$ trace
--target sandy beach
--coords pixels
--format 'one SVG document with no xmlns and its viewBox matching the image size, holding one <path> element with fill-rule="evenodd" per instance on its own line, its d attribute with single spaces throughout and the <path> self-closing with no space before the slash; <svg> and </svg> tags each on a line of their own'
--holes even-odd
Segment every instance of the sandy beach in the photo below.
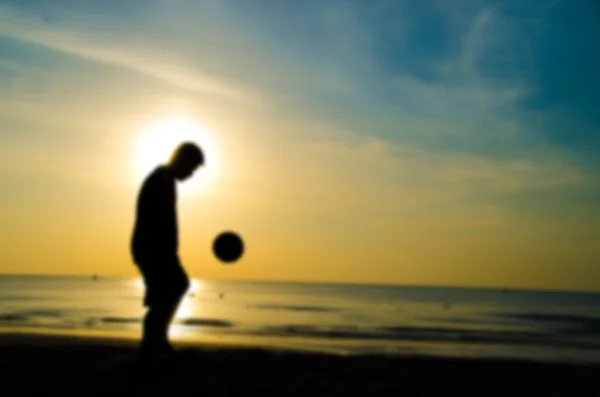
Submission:
<svg viewBox="0 0 600 397">
<path fill-rule="evenodd" d="M 129 339 L 17 333 L 0 334 L 0 373 L 2 377 L 2 396 L 13 396 L 43 393 L 65 396 L 110 395 L 176 395 L 180 393 L 209 396 L 240 395 L 256 392 L 262 395 L 311 396 L 376 396 L 393 395 L 416 396 L 576 396 L 600 396 L 600 365 L 549 364 L 524 361 L 511 361 L 463 359 L 448 359 L 425 357 L 344 357 L 313 353 L 302 353 L 231 346 L 188 344 L 177 344 L 177 355 L 161 366 L 149 369 L 138 362 L 137 341 Z"/>
</svg>

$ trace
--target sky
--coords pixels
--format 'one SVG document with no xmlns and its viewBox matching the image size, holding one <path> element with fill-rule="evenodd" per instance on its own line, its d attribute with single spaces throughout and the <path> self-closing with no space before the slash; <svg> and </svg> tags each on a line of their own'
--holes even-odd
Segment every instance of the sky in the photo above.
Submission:
<svg viewBox="0 0 600 397">
<path fill-rule="evenodd" d="M 138 276 L 129 249 L 137 192 L 144 178 L 170 152 L 178 133 L 193 135 L 206 152 L 207 166 L 192 180 L 179 185 L 180 258 L 191 277 L 202 278 L 465 286 L 600 291 L 600 73 L 600 4 L 594 0 L 443 1 L 341 0 L 259 0 L 31 1 L 0 0 L 0 157 L 1 273 Z M 245 256 L 233 265 L 222 265 L 210 251 L 214 236 L 229 229 L 245 238 Z"/>
</svg>

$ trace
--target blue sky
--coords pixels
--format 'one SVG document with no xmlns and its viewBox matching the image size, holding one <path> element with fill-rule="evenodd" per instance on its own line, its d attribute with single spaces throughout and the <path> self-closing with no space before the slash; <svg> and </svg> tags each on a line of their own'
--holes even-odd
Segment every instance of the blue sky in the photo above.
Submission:
<svg viewBox="0 0 600 397">
<path fill-rule="evenodd" d="M 537 223 L 530 228 L 546 228 L 553 222 L 585 222 L 585 226 L 568 226 L 596 234 L 591 224 L 600 218 L 600 111 L 600 4 L 595 0 L 511 1 L 359 1 L 193 0 L 99 1 L 4 1 L 0 1 L 0 134 L 3 171 L 32 169 L 66 175 L 72 162 L 85 161 L 90 167 L 81 167 L 82 178 L 108 184 L 106 169 L 117 170 L 124 161 L 106 165 L 106 150 L 125 158 L 127 149 L 119 140 L 136 121 L 170 106 L 185 106 L 221 128 L 224 140 L 244 142 L 249 150 L 237 153 L 252 163 L 244 176 L 246 184 L 261 183 L 271 195 L 279 195 L 282 206 L 312 207 L 315 213 L 335 215 L 340 196 L 350 197 L 346 209 L 359 219 L 388 227 L 387 219 L 453 219 L 468 214 L 500 222 L 525 220 Z M 275 168 L 289 163 L 289 174 L 305 182 L 284 189 Z M 19 197 L 14 176 L 2 181 Z M 372 192 L 371 196 L 352 195 L 357 186 Z M 336 183 L 336 192 L 327 189 Z M 99 149 L 88 153 L 86 147 Z"/>
<path fill-rule="evenodd" d="M 594 0 L 579 1 L 524 1 L 502 2 L 464 1 L 451 6 L 439 1 L 428 1 L 417 4 L 397 1 L 308 1 L 296 4 L 284 1 L 130 2 L 85 2 L 3 1 L 3 10 L 24 19 L 39 28 L 75 35 L 82 43 L 118 44 L 127 49 L 152 52 L 177 64 L 228 80 L 233 79 L 276 96 L 285 96 L 302 110 L 325 117 L 345 117 L 350 112 L 371 118 L 406 113 L 444 120 L 472 116 L 474 110 L 458 112 L 452 106 L 472 105 L 483 99 L 477 117 L 510 115 L 530 122 L 547 142 L 569 148 L 587 147 L 591 143 L 597 143 L 598 102 L 600 50 L 596 44 L 600 31 L 598 5 Z M 2 41 L 3 60 L 49 68 L 57 68 L 76 59 L 16 41 L 18 33 Z M 390 139 L 402 139 L 402 133 L 389 127 L 368 131 Z M 269 72 L 278 67 L 286 68 L 286 75 Z M 297 84 L 289 80 L 290 69 L 299 80 Z M 427 95 L 437 95 L 434 108 Z M 4 79 L 12 74 L 4 64 Z M 566 132 L 564 123 L 572 127 Z"/>
</svg>

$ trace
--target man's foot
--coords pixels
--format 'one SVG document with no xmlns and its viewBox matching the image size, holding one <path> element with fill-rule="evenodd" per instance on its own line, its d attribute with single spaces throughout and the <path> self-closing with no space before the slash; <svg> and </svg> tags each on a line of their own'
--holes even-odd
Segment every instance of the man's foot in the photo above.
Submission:
<svg viewBox="0 0 600 397">
<path fill-rule="evenodd" d="M 164 353 L 168 354 L 172 354 L 176 351 L 175 350 L 172 345 L 168 341 L 164 341 L 162 345 L 161 344 L 161 349 Z"/>
<path fill-rule="evenodd" d="M 168 366 L 167 365 L 172 355 L 162 350 L 141 350 L 140 355 L 140 363 L 145 371 L 159 370 L 161 371 Z"/>
<path fill-rule="evenodd" d="M 152 343 L 142 342 L 141 347 L 140 356 L 143 361 L 152 362 L 160 362 L 164 361 L 172 356 L 175 351 L 174 349 L 168 341 L 160 343 Z"/>
</svg>

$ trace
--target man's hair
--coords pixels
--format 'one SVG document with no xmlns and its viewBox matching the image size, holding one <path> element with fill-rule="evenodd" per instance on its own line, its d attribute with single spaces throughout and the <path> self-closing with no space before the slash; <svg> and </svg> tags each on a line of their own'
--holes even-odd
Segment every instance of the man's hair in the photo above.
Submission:
<svg viewBox="0 0 600 397">
<path fill-rule="evenodd" d="M 191 142 L 183 142 L 176 148 L 172 155 L 171 159 L 171 163 L 174 163 L 176 161 L 182 161 L 186 163 L 199 164 L 201 165 L 204 164 L 204 155 L 201 149 L 195 144 Z"/>
</svg>

